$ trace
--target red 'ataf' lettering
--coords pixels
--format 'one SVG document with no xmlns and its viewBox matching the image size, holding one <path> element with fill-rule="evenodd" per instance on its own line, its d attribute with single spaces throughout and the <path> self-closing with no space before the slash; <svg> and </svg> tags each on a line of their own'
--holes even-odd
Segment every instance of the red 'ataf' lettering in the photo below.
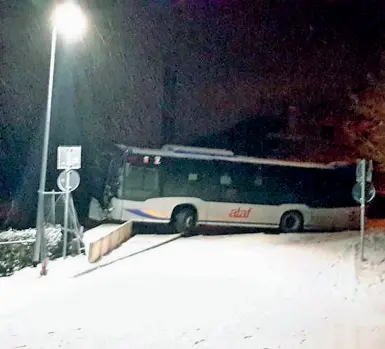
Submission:
<svg viewBox="0 0 385 349">
<path fill-rule="evenodd" d="M 229 217 L 234 218 L 248 218 L 251 212 L 252 208 L 250 208 L 247 210 L 243 210 L 241 208 L 230 210 Z"/>
</svg>

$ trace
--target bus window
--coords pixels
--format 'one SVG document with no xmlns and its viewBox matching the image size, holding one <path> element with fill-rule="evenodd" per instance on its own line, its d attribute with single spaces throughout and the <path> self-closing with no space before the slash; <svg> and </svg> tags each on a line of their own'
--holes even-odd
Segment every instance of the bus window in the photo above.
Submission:
<svg viewBox="0 0 385 349">
<path fill-rule="evenodd" d="M 122 192 L 123 199 L 130 200 L 140 201 L 159 196 L 159 172 L 157 168 L 148 167 L 142 166 L 135 166 L 130 164 L 126 164 L 124 170 L 123 193 Z"/>
<path fill-rule="evenodd" d="M 166 197 L 197 197 L 205 200 L 210 201 L 217 197 L 217 193 L 220 185 L 219 178 L 216 174 L 215 168 L 215 164 L 205 160 L 168 159 L 162 159 L 163 189 L 162 195 Z"/>
<path fill-rule="evenodd" d="M 331 207 L 347 207 L 356 206 L 353 199 L 351 194 L 352 188 L 355 182 L 355 168 L 351 169 L 340 169 L 332 172 L 328 181 L 325 185 L 325 190 L 328 194 L 328 198 L 327 205 Z"/>
<path fill-rule="evenodd" d="M 218 170 L 220 170 L 219 180 L 220 188 L 219 186 L 220 194 L 219 201 L 229 202 L 248 203 L 254 204 L 263 202 L 264 193 L 262 176 L 259 167 L 246 164 L 233 164 L 229 163 L 218 166 Z"/>
<path fill-rule="evenodd" d="M 175 159 L 166 159 L 162 162 L 163 188 L 163 196 L 170 197 L 187 196 L 187 192 L 186 187 L 189 180 L 189 172 L 186 166 L 185 160 Z"/>
<path fill-rule="evenodd" d="M 292 167 L 270 166 L 266 166 L 264 169 L 264 185 L 266 192 L 266 204 L 273 205 L 280 205 L 290 203 L 302 203 L 303 199 L 303 182 L 301 176 L 301 172 L 297 169 Z"/>
</svg>

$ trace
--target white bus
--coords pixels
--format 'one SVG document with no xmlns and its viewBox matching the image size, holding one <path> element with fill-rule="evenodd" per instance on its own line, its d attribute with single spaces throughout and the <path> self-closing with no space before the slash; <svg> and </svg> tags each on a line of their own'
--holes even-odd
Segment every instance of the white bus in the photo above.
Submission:
<svg viewBox="0 0 385 349">
<path fill-rule="evenodd" d="M 105 178 L 99 184 L 101 191 L 92 198 L 89 210 L 89 219 L 99 221 L 106 220 L 172 224 L 179 233 L 190 233 L 197 225 L 205 225 L 268 228 L 278 229 L 283 232 L 299 232 L 305 230 L 326 230 L 357 229 L 359 225 L 359 208 L 352 198 L 351 193 L 355 180 L 355 165 L 306 163 L 247 157 L 234 155 L 232 151 L 202 148 L 166 145 L 161 149 L 148 149 L 116 145 L 116 151 L 105 158 Z"/>
</svg>

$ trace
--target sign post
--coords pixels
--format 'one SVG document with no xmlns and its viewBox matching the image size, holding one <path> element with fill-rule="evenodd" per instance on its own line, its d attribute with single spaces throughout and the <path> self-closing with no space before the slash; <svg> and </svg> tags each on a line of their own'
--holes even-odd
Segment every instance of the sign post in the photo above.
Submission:
<svg viewBox="0 0 385 349">
<path fill-rule="evenodd" d="M 360 160 L 360 166 L 362 170 L 361 173 L 360 183 L 361 185 L 360 206 L 361 210 L 360 215 L 360 243 L 361 261 L 365 260 L 364 259 L 364 243 L 365 221 L 365 198 L 366 170 L 366 160 Z"/>
<path fill-rule="evenodd" d="M 376 192 L 372 182 L 373 162 L 371 161 L 367 162 L 366 160 L 362 159 L 358 161 L 356 171 L 356 183 L 353 188 L 352 195 L 355 201 L 360 204 L 360 249 L 361 261 L 364 261 L 364 245 L 365 223 L 365 213 L 366 203 L 370 202 L 375 198 Z"/>
<path fill-rule="evenodd" d="M 69 180 L 70 172 L 66 170 L 65 175 L 65 198 L 64 217 L 64 221 L 63 242 L 63 249 L 62 258 L 66 258 L 67 247 L 68 241 L 68 221 L 69 201 L 69 193 L 70 195 Z"/>
<path fill-rule="evenodd" d="M 58 146 L 57 165 L 57 169 L 65 170 L 60 173 L 57 182 L 58 187 L 65 193 L 64 217 L 63 244 L 63 248 L 62 255 L 65 259 L 67 255 L 68 235 L 68 222 L 70 195 L 70 193 L 78 187 L 80 183 L 80 177 L 76 169 L 81 169 L 81 147 L 79 146 L 68 147 L 62 146 Z"/>
</svg>

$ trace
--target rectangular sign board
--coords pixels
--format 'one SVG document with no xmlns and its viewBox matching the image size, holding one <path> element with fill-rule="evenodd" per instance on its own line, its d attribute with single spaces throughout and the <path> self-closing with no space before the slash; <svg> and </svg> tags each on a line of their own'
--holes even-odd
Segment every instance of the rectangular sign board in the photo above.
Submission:
<svg viewBox="0 0 385 349">
<path fill-rule="evenodd" d="M 365 171 L 366 161 L 364 160 L 359 160 L 357 161 L 356 174 L 356 180 L 357 182 L 361 182 L 362 181 L 364 176 L 365 176 Z"/>
<path fill-rule="evenodd" d="M 373 178 L 373 162 L 372 160 L 368 161 L 364 160 L 358 160 L 356 170 L 356 181 L 359 182 L 363 181 L 365 176 L 365 181 L 367 182 L 371 182 Z"/>
<path fill-rule="evenodd" d="M 59 146 L 57 150 L 57 170 L 76 169 L 80 169 L 81 167 L 81 146 Z"/>
<path fill-rule="evenodd" d="M 368 182 L 372 182 L 373 178 L 373 162 L 371 159 L 369 162 L 368 160 L 366 175 L 366 181 Z"/>
</svg>

